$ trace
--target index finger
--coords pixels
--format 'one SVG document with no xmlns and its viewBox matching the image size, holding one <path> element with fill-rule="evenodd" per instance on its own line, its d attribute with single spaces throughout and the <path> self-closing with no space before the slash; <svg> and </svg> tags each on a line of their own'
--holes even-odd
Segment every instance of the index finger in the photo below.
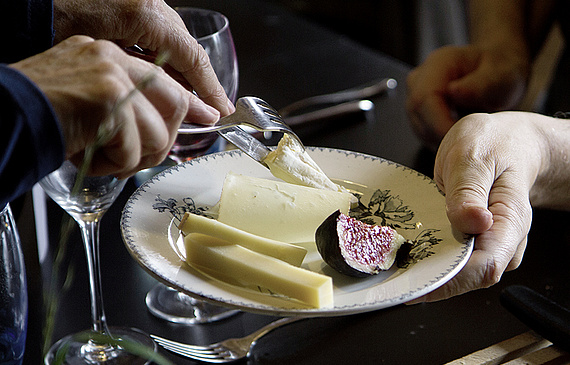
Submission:
<svg viewBox="0 0 570 365">
<path fill-rule="evenodd" d="M 200 99 L 219 110 L 222 116 L 232 113 L 234 109 L 233 105 L 229 100 L 224 89 L 220 83 L 207 53 L 197 40 L 191 36 L 186 26 L 180 17 L 173 9 L 168 9 L 176 19 L 173 23 L 173 31 L 167 33 L 167 41 L 160 43 L 168 53 L 168 63 L 187 80 Z M 229 62 L 235 61 L 235 51 L 232 43 L 220 46 L 227 47 L 227 52 L 231 52 L 234 56 L 228 57 Z M 231 42 L 231 36 L 229 36 L 228 42 Z M 235 65 L 226 65 L 229 67 Z"/>
<path fill-rule="evenodd" d="M 151 20 L 146 20 L 141 28 L 143 31 L 135 32 L 129 45 L 135 43 L 144 49 L 152 52 L 153 56 L 162 55 L 167 58 L 167 63 L 176 72 L 167 72 L 179 82 L 182 78 L 187 82 L 181 82 L 184 86 L 197 94 L 204 102 L 218 110 L 222 116 L 232 113 L 235 109 L 225 92 L 217 77 L 208 55 L 204 49 L 190 34 L 186 26 L 177 12 L 163 1 L 154 2 L 157 8 L 153 8 Z M 168 71 L 169 67 L 165 65 L 165 70 Z"/>
</svg>

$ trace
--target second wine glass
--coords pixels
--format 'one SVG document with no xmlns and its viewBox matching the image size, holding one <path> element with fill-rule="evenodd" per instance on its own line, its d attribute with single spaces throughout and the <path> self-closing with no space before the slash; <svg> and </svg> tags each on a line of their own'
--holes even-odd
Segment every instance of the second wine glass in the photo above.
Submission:
<svg viewBox="0 0 570 365">
<path fill-rule="evenodd" d="M 103 305 L 99 258 L 99 230 L 100 220 L 122 190 L 127 180 L 119 180 L 113 176 L 93 177 L 82 176 L 71 162 L 66 161 L 60 168 L 41 180 L 40 184 L 47 194 L 71 216 L 78 224 L 80 228 L 87 258 L 91 304 L 92 329 L 81 333 L 68 335 L 54 344 L 46 355 L 45 363 L 78 364 L 145 364 L 150 361 L 125 350 L 125 345 L 143 346 L 152 351 L 156 351 L 156 345 L 149 335 L 137 329 L 127 328 L 109 328 L 107 324 Z"/>
<path fill-rule="evenodd" d="M 177 11 L 186 25 L 190 33 L 205 50 L 209 57 L 212 66 L 229 99 L 234 103 L 237 97 L 238 83 L 238 68 L 236 52 L 227 17 L 218 12 L 204 9 L 185 7 L 177 7 Z M 214 305 L 198 300 L 165 285 L 159 283 L 149 291 L 146 297 L 147 309 L 156 316 L 171 322 L 189 324 L 214 322 L 238 313 L 238 311 Z M 216 133 L 198 134 L 199 135 L 179 134 L 169 156 L 173 160 L 179 163 L 189 160 L 200 155 L 221 150 L 225 144 L 224 140 Z"/>
</svg>

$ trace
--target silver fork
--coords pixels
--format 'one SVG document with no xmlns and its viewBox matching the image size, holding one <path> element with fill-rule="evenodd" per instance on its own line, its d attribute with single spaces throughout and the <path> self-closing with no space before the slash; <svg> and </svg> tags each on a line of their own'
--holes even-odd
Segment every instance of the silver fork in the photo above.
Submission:
<svg viewBox="0 0 570 365">
<path fill-rule="evenodd" d="M 183 134 L 192 134 L 212 132 L 217 132 L 232 127 L 242 125 L 248 126 L 263 132 L 278 132 L 290 134 L 300 142 L 298 138 L 288 125 L 285 123 L 279 113 L 265 101 L 257 97 L 247 96 L 238 99 L 236 103 L 236 109 L 234 113 L 225 117 L 220 118 L 218 122 L 211 126 L 204 126 L 185 123 L 178 129 L 178 133 Z"/>
<path fill-rule="evenodd" d="M 241 97 L 236 103 L 236 111 L 232 114 L 222 118 L 213 126 L 201 126 L 183 123 L 178 132 L 184 134 L 192 134 L 210 132 L 216 131 L 220 135 L 256 161 L 266 167 L 264 160 L 271 150 L 257 139 L 251 134 L 240 127 L 242 125 L 250 126 L 257 130 L 265 132 L 279 132 L 286 133 L 293 137 L 304 150 L 304 146 L 299 138 L 283 120 L 277 111 L 267 103 L 258 97 Z"/>
<path fill-rule="evenodd" d="M 307 318 L 308 317 L 286 317 L 275 321 L 244 337 L 240 338 L 231 338 L 220 342 L 202 346 L 186 344 L 166 339 L 155 335 L 150 335 L 154 340 L 165 349 L 182 356 L 201 361 L 211 363 L 227 363 L 239 360 L 249 356 L 253 347 L 260 338 L 276 328 Z"/>
</svg>

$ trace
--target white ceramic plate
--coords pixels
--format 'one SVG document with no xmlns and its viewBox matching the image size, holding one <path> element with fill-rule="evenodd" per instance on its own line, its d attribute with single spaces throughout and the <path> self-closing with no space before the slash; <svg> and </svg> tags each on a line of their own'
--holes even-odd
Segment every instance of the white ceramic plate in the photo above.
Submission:
<svg viewBox="0 0 570 365">
<path fill-rule="evenodd" d="M 264 293 L 236 287 L 211 278 L 195 270 L 183 261 L 184 253 L 180 246 L 179 233 L 171 224 L 181 217 L 185 211 L 203 212 L 217 203 L 226 173 L 231 172 L 272 179 L 268 170 L 238 151 L 215 153 L 166 170 L 144 183 L 129 199 L 123 211 L 121 227 L 125 243 L 132 256 L 157 279 L 196 298 L 246 311 L 279 315 L 331 316 L 370 311 L 397 305 L 419 297 L 437 288 L 453 277 L 464 265 L 470 256 L 473 246 L 473 238 L 455 239 L 445 213 L 444 198 L 432 180 L 411 169 L 384 159 L 358 153 L 324 148 L 308 148 L 309 153 L 331 179 L 360 194 L 361 210 L 351 212 L 358 218 L 373 219 L 376 224 L 392 225 L 406 238 L 414 242 L 414 259 L 381 274 L 362 279 L 349 277 L 336 273 L 324 263 L 315 247 L 311 246 L 303 264 L 305 268 L 332 276 L 334 288 L 334 307 L 317 309 L 304 307 L 296 302 Z"/>
</svg>

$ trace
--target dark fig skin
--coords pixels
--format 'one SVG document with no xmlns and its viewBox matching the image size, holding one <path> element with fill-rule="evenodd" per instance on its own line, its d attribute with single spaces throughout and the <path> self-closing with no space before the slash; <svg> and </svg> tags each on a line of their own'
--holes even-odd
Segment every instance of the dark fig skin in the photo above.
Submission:
<svg viewBox="0 0 570 365">
<path fill-rule="evenodd" d="M 321 256 L 326 263 L 334 269 L 339 272 L 346 275 L 363 278 L 373 275 L 355 269 L 346 263 L 341 253 L 339 238 L 337 232 L 337 220 L 340 215 L 340 211 L 338 210 L 324 220 L 322 224 L 317 229 L 315 235 L 316 246 Z"/>
</svg>

